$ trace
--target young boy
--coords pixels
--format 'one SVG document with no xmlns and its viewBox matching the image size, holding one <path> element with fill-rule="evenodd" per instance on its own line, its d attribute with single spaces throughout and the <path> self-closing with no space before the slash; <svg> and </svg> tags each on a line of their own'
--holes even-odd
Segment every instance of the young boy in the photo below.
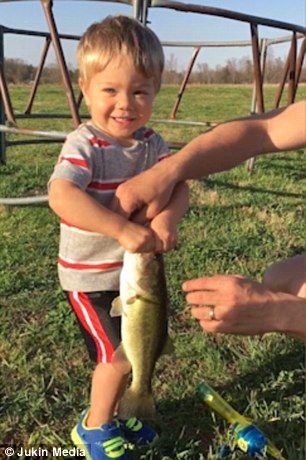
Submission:
<svg viewBox="0 0 306 460">
<path fill-rule="evenodd" d="M 122 16 L 116 16 L 92 25 L 83 36 L 78 47 L 79 83 L 91 115 L 91 121 L 82 125 L 68 136 L 50 181 L 49 192 L 50 206 L 61 219 L 61 233 L 58 266 L 60 282 L 76 315 L 86 342 L 91 358 L 97 362 L 92 381 L 90 409 L 82 414 L 72 433 L 74 443 L 85 450 L 87 459 L 98 460 L 113 458 L 121 460 L 128 459 L 124 447 L 124 439 L 140 446 L 150 443 L 158 436 L 148 424 L 135 418 L 119 421 L 114 416 L 117 404 L 123 391 L 128 370 L 115 367 L 111 362 L 113 353 L 120 343 L 120 319 L 110 317 L 111 301 L 118 296 L 119 276 L 124 250 L 132 252 L 166 251 L 175 245 L 176 225 L 188 207 L 188 194 L 185 184 L 179 184 L 166 208 L 145 226 L 130 221 L 111 210 L 111 203 L 118 185 L 168 156 L 169 152 L 161 137 L 152 130 L 144 127 L 151 115 L 153 101 L 160 87 L 164 60 L 161 44 L 153 32 L 135 20 Z"/>
</svg>

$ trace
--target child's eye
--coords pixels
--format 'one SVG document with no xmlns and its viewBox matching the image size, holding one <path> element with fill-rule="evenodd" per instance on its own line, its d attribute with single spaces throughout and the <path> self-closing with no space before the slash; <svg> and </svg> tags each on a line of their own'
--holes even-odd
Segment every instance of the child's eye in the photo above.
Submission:
<svg viewBox="0 0 306 460">
<path fill-rule="evenodd" d="M 113 88 L 109 87 L 110 88 L 106 87 L 108 88 L 103 88 L 103 89 L 102 91 L 107 93 L 110 94 L 115 94 L 116 92 L 117 91 Z"/>
<path fill-rule="evenodd" d="M 133 92 L 135 93 L 133 94 L 138 95 L 147 95 L 147 91 L 140 89 Z"/>
</svg>

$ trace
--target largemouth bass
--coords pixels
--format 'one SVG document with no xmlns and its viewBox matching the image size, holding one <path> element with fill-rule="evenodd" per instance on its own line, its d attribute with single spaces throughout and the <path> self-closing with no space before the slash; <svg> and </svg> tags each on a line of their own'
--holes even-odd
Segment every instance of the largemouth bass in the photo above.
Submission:
<svg viewBox="0 0 306 460">
<path fill-rule="evenodd" d="M 114 354 L 114 360 L 126 360 L 130 362 L 132 369 L 132 382 L 120 401 L 118 412 L 120 418 L 126 419 L 130 417 L 137 417 L 147 419 L 155 418 L 155 406 L 152 393 L 151 382 L 156 362 L 168 343 L 167 322 L 167 296 L 165 276 L 162 256 L 151 253 L 145 254 L 132 254 L 125 251 L 123 266 L 120 278 L 120 298 L 114 299 L 111 314 L 116 315 L 122 313 L 122 342 Z"/>
</svg>

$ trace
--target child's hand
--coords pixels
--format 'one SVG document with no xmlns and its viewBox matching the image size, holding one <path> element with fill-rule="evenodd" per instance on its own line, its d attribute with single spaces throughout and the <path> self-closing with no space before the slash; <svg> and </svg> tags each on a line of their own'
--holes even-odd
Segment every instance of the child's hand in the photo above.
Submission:
<svg viewBox="0 0 306 460">
<path fill-rule="evenodd" d="M 119 235 L 117 238 L 118 242 L 128 251 L 132 253 L 141 252 L 156 252 L 156 238 L 154 232 L 148 227 L 147 227 L 127 221 L 126 225 L 123 225 Z"/>
<path fill-rule="evenodd" d="M 177 240 L 177 232 L 176 223 L 163 213 L 160 213 L 151 221 L 150 228 L 154 231 L 156 239 L 156 252 L 166 252 L 172 249 L 176 246 Z"/>
</svg>

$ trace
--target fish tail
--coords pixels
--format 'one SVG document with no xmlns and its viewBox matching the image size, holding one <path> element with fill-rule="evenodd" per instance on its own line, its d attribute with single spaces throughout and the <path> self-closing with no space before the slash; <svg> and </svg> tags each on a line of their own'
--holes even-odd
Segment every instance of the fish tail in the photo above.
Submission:
<svg viewBox="0 0 306 460">
<path fill-rule="evenodd" d="M 127 419 L 131 417 L 136 417 L 141 419 L 150 420 L 154 419 L 156 412 L 154 400 L 151 392 L 141 393 L 136 389 L 132 386 L 126 390 L 122 398 L 119 403 L 118 413 L 119 417 L 123 419 Z"/>
</svg>

